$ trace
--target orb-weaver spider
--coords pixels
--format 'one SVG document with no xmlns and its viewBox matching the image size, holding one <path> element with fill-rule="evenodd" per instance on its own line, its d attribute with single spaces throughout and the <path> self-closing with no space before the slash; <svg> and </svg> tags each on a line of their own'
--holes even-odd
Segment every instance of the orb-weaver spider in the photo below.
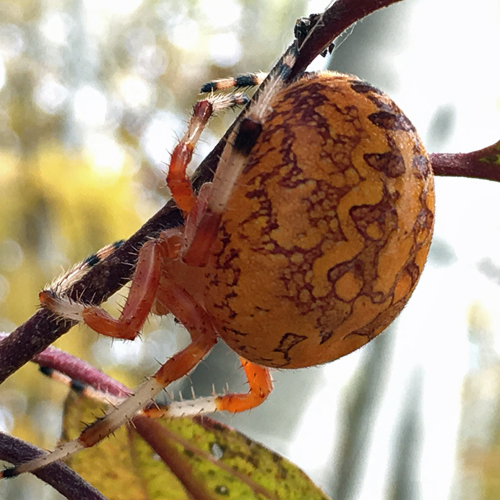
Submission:
<svg viewBox="0 0 500 500">
<path fill-rule="evenodd" d="M 131 289 L 119 320 L 97 307 L 78 303 L 52 290 L 45 290 L 40 295 L 42 306 L 60 316 L 83 321 L 100 334 L 130 340 L 137 336 L 149 313 L 174 314 L 188 329 L 192 342 L 163 365 L 155 375 L 104 417 L 88 427 L 78 438 L 47 455 L 3 472 L 4 478 L 34 470 L 97 443 L 145 407 L 163 388 L 191 371 L 221 338 L 240 356 L 250 386 L 247 394 L 228 394 L 174 404 L 160 411 L 152 407 L 143 411 L 150 414 L 184 415 L 224 410 L 238 412 L 260 405 L 273 389 L 269 368 L 300 368 L 332 361 L 364 345 L 389 325 L 409 299 L 424 266 L 432 235 L 434 202 L 431 164 L 413 126 L 396 105 L 378 90 L 354 77 L 330 72 L 304 74 L 291 83 L 285 83 L 296 59 L 298 45 L 294 43 L 267 79 L 229 137 L 213 181 L 195 194 L 185 173 L 194 148 L 211 114 L 247 101 L 242 95 L 221 97 L 215 94 L 197 103 L 185 134 L 173 151 L 167 183 L 185 219 L 184 227 L 166 230 L 141 248 Z M 203 90 L 262 83 L 263 77 L 250 76 L 213 83 Z"/>
</svg>

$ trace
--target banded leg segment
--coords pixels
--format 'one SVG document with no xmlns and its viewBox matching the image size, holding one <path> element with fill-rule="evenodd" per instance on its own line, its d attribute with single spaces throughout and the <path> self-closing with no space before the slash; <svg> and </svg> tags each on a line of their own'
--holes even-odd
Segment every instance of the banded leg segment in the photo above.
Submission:
<svg viewBox="0 0 500 500">
<path fill-rule="evenodd" d="M 296 42 L 285 53 L 280 64 L 270 73 L 269 77 L 263 85 L 257 98 L 250 105 L 244 116 L 231 133 L 224 149 L 215 174 L 207 206 L 196 229 L 193 239 L 183 255 L 183 261 L 187 264 L 194 266 L 201 266 L 206 263 L 207 255 L 206 248 L 211 246 L 216 237 L 220 221 L 238 178 L 245 166 L 252 149 L 261 134 L 263 124 L 272 111 L 272 103 L 276 96 L 283 88 L 298 56 Z M 235 84 L 237 79 L 233 79 Z"/>
<path fill-rule="evenodd" d="M 0 477 L 11 477 L 43 467 L 55 461 L 64 459 L 76 452 L 96 444 L 126 422 L 130 420 L 162 390 L 169 384 L 187 374 L 200 362 L 216 343 L 217 337 L 210 317 L 198 303 L 181 287 L 172 283 L 171 287 L 162 280 L 161 300 L 170 311 L 185 325 L 189 332 L 192 340 L 190 344 L 167 361 L 152 378 L 143 383 L 133 394 L 107 413 L 105 417 L 96 421 L 84 430 L 78 438 L 61 446 L 52 452 L 36 459 L 3 472 Z"/>
<path fill-rule="evenodd" d="M 260 73 L 249 73 L 243 74 L 233 77 L 215 80 L 206 83 L 200 88 L 200 93 L 205 93 L 214 92 L 236 88 L 247 88 L 260 85 L 264 81 L 268 74 L 259 72 Z"/>
<path fill-rule="evenodd" d="M 139 252 L 137 266 L 127 299 L 120 317 L 116 319 L 100 307 L 86 305 L 73 301 L 67 297 L 54 294 L 47 290 L 42 291 L 39 296 L 40 302 L 43 307 L 61 316 L 85 322 L 91 328 L 101 334 L 111 337 L 132 340 L 137 336 L 145 321 L 152 307 L 156 294 L 161 274 L 161 244 L 157 239 L 145 243 Z"/>
</svg>

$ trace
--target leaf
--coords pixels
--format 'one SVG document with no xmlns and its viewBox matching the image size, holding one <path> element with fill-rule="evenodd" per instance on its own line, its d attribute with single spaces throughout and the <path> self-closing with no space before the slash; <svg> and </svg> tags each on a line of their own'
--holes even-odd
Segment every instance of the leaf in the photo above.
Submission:
<svg viewBox="0 0 500 500">
<path fill-rule="evenodd" d="M 183 486 L 151 449 L 130 426 L 122 426 L 111 437 L 104 440 L 97 445 L 72 456 L 68 463 L 73 469 L 111 500 L 154 500 L 158 499 L 186 500 L 190 499 Z M 103 415 L 103 405 L 70 393 L 65 404 L 63 423 L 63 441 L 68 441 L 77 437 L 87 424 L 92 422 Z"/>
<path fill-rule="evenodd" d="M 229 427 L 207 418 L 184 418 L 152 420 L 145 417 L 135 417 L 133 425 L 121 427 L 113 437 L 106 439 L 95 447 L 82 452 L 71 459 L 70 465 L 109 498 L 122 500 L 135 499 L 225 499 L 229 500 L 242 499 L 311 499 L 329 499 L 301 470 L 286 459 Z M 96 403 L 70 397 L 67 402 L 64 420 L 65 439 L 75 438 L 82 428 L 81 421 L 91 422 L 98 416 Z"/>
<path fill-rule="evenodd" d="M 497 143 L 493 145 L 488 148 L 486 148 L 486 151 L 490 152 L 491 150 L 491 153 L 479 158 L 479 161 L 485 163 L 497 165 L 500 165 L 500 154 L 494 152 L 500 150 L 500 141 L 497 142 Z"/>
</svg>

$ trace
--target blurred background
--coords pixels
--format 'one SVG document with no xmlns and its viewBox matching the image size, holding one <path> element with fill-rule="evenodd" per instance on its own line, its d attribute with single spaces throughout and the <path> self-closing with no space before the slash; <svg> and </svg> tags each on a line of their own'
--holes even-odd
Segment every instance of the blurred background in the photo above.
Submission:
<svg viewBox="0 0 500 500">
<path fill-rule="evenodd" d="M 201 84 L 212 79 L 250 71 L 267 71 L 291 40 L 295 19 L 322 10 L 330 2 L 298 0 L 99 0 L 5 0 L 0 3 L 0 330 L 9 332 L 36 312 L 38 291 L 66 268 L 110 242 L 128 237 L 162 206 L 169 195 L 164 183 L 169 154 L 183 130 Z M 442 178 L 437 179 L 436 232 L 428 264 L 414 297 L 393 326 L 366 348 L 324 367 L 274 373 L 275 391 L 264 405 L 242 415 L 218 417 L 291 459 L 333 498 L 360 500 L 500 499 L 500 217 L 500 184 L 477 180 Z M 500 140 L 500 12 L 498 0 L 477 0 L 472 7 L 462 7 L 453 0 L 406 0 L 357 24 L 338 43 L 332 60 L 317 60 L 312 66 L 357 74 L 391 95 L 416 125 L 429 151 L 454 152 L 476 150 Z M 188 340 L 170 318 L 152 318 L 143 336 L 133 342 L 108 341 L 83 326 L 75 328 L 58 341 L 57 346 L 87 360 L 133 388 Z M 25 366 L 0 387 L 0 429 L 51 450 L 60 433 L 64 388 L 38 374 L 36 366 Z M 190 378 L 174 387 L 189 397 L 192 385 L 198 397 L 226 388 L 245 390 L 236 357 L 221 344 Z M 0 484 L 1 499 L 62 498 L 31 475 Z M 193 168 L 213 146 L 234 117 L 232 112 L 211 122 L 196 153 Z M 123 301 L 124 290 L 108 301 L 111 312 Z"/>
</svg>

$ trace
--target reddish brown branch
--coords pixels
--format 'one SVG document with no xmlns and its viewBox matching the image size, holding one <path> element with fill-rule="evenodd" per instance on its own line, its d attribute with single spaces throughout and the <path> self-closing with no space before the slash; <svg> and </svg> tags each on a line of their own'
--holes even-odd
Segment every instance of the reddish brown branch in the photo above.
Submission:
<svg viewBox="0 0 500 500">
<path fill-rule="evenodd" d="M 433 168 L 435 175 L 444 176 L 455 176 L 500 181 L 500 141 L 495 144 L 480 150 L 468 153 L 457 153 L 453 154 L 439 153 L 435 153 L 430 155 Z"/>
<path fill-rule="evenodd" d="M 56 462 L 33 473 L 43 481 L 50 485 L 69 500 L 79 500 L 83 499 L 94 500 L 107 500 L 102 494 L 66 465 L 60 462 Z M 46 453 L 38 448 L 19 439 L 0 432 L 0 459 L 15 464 L 26 462 Z"/>
<path fill-rule="evenodd" d="M 99 370 L 90 364 L 60 349 L 50 346 L 43 351 L 32 358 L 31 361 L 42 367 L 47 367 L 58 371 L 66 375 L 72 379 L 77 380 L 91 386 L 99 391 L 108 393 L 118 397 L 123 397 L 132 393 L 128 388 Z M 0 333 L 0 340 L 4 340 L 9 335 Z"/>
</svg>

